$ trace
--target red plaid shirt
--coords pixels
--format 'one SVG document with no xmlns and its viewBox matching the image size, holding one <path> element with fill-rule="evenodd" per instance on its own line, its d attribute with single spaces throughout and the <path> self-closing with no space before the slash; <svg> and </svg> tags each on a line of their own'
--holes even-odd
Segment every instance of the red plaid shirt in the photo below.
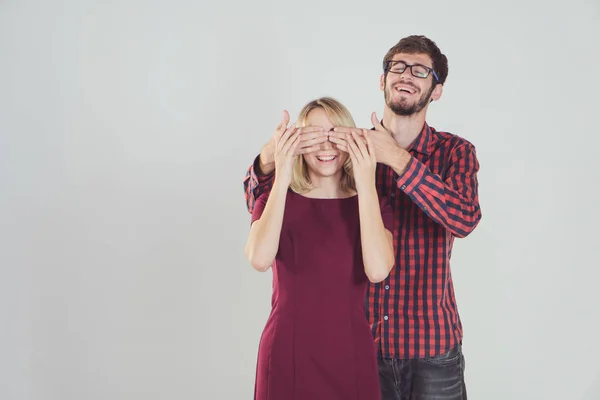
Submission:
<svg viewBox="0 0 600 400">
<path fill-rule="evenodd" d="M 377 187 L 379 196 L 389 196 L 394 210 L 394 243 L 396 263 L 386 280 L 369 286 L 366 302 L 367 315 L 380 357 L 393 358 L 420 358 L 431 357 L 446 352 L 462 340 L 462 326 L 455 298 L 450 268 L 450 260 L 454 237 L 466 237 L 479 224 L 481 213 L 478 198 L 477 174 L 479 166 L 474 145 L 466 140 L 450 133 L 439 132 L 425 124 L 423 130 L 408 150 L 412 157 L 405 172 L 399 177 L 392 168 L 382 164 L 377 165 Z M 252 212 L 255 200 L 272 186 L 274 175 L 261 176 L 255 173 L 258 156 L 243 180 L 248 211 Z"/>
</svg>

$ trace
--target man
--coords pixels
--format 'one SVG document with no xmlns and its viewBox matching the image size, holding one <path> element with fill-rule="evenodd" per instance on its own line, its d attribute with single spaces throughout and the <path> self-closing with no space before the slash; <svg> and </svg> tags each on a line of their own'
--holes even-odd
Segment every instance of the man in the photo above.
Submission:
<svg viewBox="0 0 600 400">
<path fill-rule="evenodd" d="M 430 399 L 467 399 L 464 377 L 464 357 L 462 353 L 462 326 L 455 299 L 450 267 L 450 259 L 454 238 L 463 238 L 474 230 L 481 218 L 478 196 L 477 174 L 479 167 L 474 146 L 465 139 L 449 133 L 437 131 L 426 123 L 426 114 L 430 103 L 440 99 L 448 72 L 447 59 L 434 42 L 423 36 L 409 36 L 399 41 L 384 57 L 380 88 L 384 92 L 385 104 L 382 123 L 372 114 L 373 129 L 369 133 L 373 143 L 378 164 L 376 173 L 379 196 L 390 196 L 394 210 L 394 231 L 395 265 L 386 281 L 370 285 L 366 301 L 368 318 L 378 351 L 381 390 L 383 399 L 421 400 Z M 248 210 L 252 210 L 255 199 L 271 186 L 274 174 L 273 142 L 271 138 L 246 174 L 244 185 Z M 304 154 L 318 149 L 320 144 L 327 140 L 346 150 L 345 136 L 353 132 L 360 133 L 359 129 L 336 127 L 333 131 L 325 132 L 317 127 L 304 128 L 298 154 Z M 273 137 L 288 126 L 289 116 L 285 114 Z"/>
</svg>

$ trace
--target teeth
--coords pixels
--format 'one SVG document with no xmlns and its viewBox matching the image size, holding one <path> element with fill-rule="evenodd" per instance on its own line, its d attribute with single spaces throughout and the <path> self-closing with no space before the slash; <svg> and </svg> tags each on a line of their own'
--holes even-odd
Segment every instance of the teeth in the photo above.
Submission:
<svg viewBox="0 0 600 400">
<path fill-rule="evenodd" d="M 318 160 L 321 161 L 330 161 L 334 159 L 336 157 L 334 156 L 325 156 L 321 157 L 317 157 Z"/>
<path fill-rule="evenodd" d="M 396 90 L 401 91 L 402 91 L 412 94 L 413 92 L 413 90 L 403 87 L 396 87 Z"/>
</svg>

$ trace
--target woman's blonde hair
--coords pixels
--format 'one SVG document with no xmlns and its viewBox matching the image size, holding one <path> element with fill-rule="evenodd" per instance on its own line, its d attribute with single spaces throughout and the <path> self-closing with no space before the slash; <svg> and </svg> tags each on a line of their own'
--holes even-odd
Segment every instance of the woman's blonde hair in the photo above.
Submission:
<svg viewBox="0 0 600 400">
<path fill-rule="evenodd" d="M 335 126 L 356 127 L 355 123 L 350 113 L 346 107 L 338 101 L 329 97 L 323 97 L 312 101 L 305 105 L 300 112 L 297 121 L 297 127 L 306 127 L 308 114 L 313 110 L 318 108 L 323 109 L 331 123 Z M 302 155 L 299 155 L 295 161 L 290 187 L 294 192 L 302 194 L 314 189 L 308 173 L 308 167 Z M 348 157 L 345 162 L 342 169 L 342 177 L 340 183 L 340 189 L 348 192 L 357 190 L 353 176 L 351 159 Z"/>
</svg>

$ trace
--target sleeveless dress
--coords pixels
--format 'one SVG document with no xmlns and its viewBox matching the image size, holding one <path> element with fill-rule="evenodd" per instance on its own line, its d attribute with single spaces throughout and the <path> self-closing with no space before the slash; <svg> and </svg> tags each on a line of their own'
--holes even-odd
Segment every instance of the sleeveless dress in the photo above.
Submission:
<svg viewBox="0 0 600 400">
<path fill-rule="evenodd" d="M 358 203 L 358 196 L 342 199 L 312 199 L 288 190 L 278 253 L 272 267 L 273 278 L 272 309 L 261 337 L 258 353 L 254 400 L 377 400 L 381 398 L 375 345 L 365 313 L 365 299 L 368 282 L 362 260 Z M 380 206 L 385 227 L 392 232 L 393 211 L 387 198 L 381 198 Z M 252 216 L 252 223 L 261 217 L 268 197 L 268 192 L 258 198 Z"/>
</svg>

